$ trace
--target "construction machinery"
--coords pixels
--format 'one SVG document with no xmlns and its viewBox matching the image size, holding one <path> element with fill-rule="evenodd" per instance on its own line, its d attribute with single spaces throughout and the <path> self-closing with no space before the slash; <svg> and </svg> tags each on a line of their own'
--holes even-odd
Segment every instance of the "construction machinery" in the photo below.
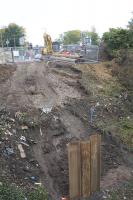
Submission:
<svg viewBox="0 0 133 200">
<path fill-rule="evenodd" d="M 49 35 L 45 32 L 43 36 L 44 40 L 44 47 L 42 51 L 43 56 L 44 55 L 48 55 L 53 53 L 52 46 L 52 40 L 50 35 Z"/>
<path fill-rule="evenodd" d="M 89 60 L 80 54 L 76 53 L 73 53 L 66 51 L 55 52 L 53 51 L 52 42 L 51 36 L 49 35 L 45 32 L 43 36 L 44 42 L 44 48 L 42 50 L 43 59 L 46 61 L 56 62 L 60 62 L 75 63 L 83 63 L 88 62 L 86 63 L 90 62 L 88 63 L 92 62 L 91 63 L 94 61 Z"/>
</svg>

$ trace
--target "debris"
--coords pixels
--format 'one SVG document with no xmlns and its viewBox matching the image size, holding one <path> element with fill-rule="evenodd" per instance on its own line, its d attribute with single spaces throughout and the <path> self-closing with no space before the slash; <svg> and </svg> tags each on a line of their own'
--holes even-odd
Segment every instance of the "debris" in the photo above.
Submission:
<svg viewBox="0 0 133 200">
<path fill-rule="evenodd" d="M 63 197 L 61 197 L 61 200 L 67 200 L 67 198 Z"/>
<path fill-rule="evenodd" d="M 21 126 L 21 129 L 24 130 L 28 130 L 28 126 L 23 126 L 25 125 Z"/>
<path fill-rule="evenodd" d="M 21 119 L 22 113 L 19 111 L 15 113 L 15 118 Z"/>
<path fill-rule="evenodd" d="M 52 108 L 53 107 L 43 107 L 42 109 L 43 113 L 49 114 L 47 113 L 51 112 Z"/>
<path fill-rule="evenodd" d="M 29 144 L 26 143 L 22 141 L 20 143 L 28 147 L 29 147 Z"/>
<path fill-rule="evenodd" d="M 58 117 L 54 115 L 55 116 L 53 116 L 55 121 L 59 119 Z"/>
<path fill-rule="evenodd" d="M 10 119 L 11 122 L 15 122 L 15 119 L 11 118 Z"/>
<path fill-rule="evenodd" d="M 37 142 L 31 139 L 29 139 L 28 142 L 30 144 L 37 144 Z"/>
<path fill-rule="evenodd" d="M 4 154 L 9 156 L 13 154 L 14 154 L 14 152 L 13 148 L 7 147 L 5 147 Z"/>
<path fill-rule="evenodd" d="M 101 105 L 100 104 L 98 101 L 95 106 L 97 107 Z"/>
<path fill-rule="evenodd" d="M 41 186 L 42 184 L 43 183 L 35 182 L 35 185 Z"/>
<path fill-rule="evenodd" d="M 26 137 L 25 136 L 21 136 L 20 139 L 21 140 L 24 142 L 26 142 Z"/>
<path fill-rule="evenodd" d="M 95 110 L 95 106 L 92 106 L 90 109 L 90 118 L 91 124 L 93 122 L 93 118 Z"/>
<path fill-rule="evenodd" d="M 40 126 L 40 133 L 41 137 L 43 134 Z"/>
<path fill-rule="evenodd" d="M 20 152 L 21 158 L 26 158 L 26 155 L 23 148 L 21 144 L 18 144 L 18 148 Z"/>
<path fill-rule="evenodd" d="M 7 135 L 12 136 L 13 134 L 8 130 L 6 130 L 5 135 Z"/>
<path fill-rule="evenodd" d="M 30 178 L 32 181 L 36 181 L 38 179 L 34 176 L 30 177 Z"/>
</svg>

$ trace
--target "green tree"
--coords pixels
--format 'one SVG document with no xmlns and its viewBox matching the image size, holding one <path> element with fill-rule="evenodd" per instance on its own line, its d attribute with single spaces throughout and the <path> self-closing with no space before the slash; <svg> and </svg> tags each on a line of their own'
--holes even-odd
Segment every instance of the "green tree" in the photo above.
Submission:
<svg viewBox="0 0 133 200">
<path fill-rule="evenodd" d="M 86 31 L 82 32 L 88 37 L 91 37 L 92 44 L 94 45 L 98 45 L 99 37 L 98 35 L 95 31 L 91 30 L 93 31 Z M 93 29 L 94 29 L 94 28 L 93 27 Z"/>
<path fill-rule="evenodd" d="M 0 40 L 0 45 L 1 47 L 3 42 L 3 46 L 7 46 L 6 40 L 7 41 L 8 39 L 9 43 L 8 46 L 12 47 L 16 46 L 20 46 L 19 40 L 21 37 L 25 37 L 25 29 L 22 27 L 14 23 L 9 24 L 7 27 L 6 27 L 0 30 L 1 39 Z"/>
<path fill-rule="evenodd" d="M 80 39 L 80 30 L 70 30 L 72 31 L 68 31 L 64 33 L 63 43 L 66 45 L 71 44 L 75 44 L 79 43 Z"/>
<path fill-rule="evenodd" d="M 133 36 L 132 31 L 131 31 L 127 29 L 117 28 L 118 29 L 112 28 L 108 31 L 110 32 L 105 32 L 103 35 L 103 39 L 102 37 L 106 50 L 106 51 L 110 57 L 111 56 L 114 57 L 117 51 L 121 49 L 123 49 L 132 48 L 133 46 Z"/>
<path fill-rule="evenodd" d="M 62 39 L 62 42 L 66 45 L 71 44 L 76 44 L 80 43 L 80 42 L 82 39 L 81 35 L 84 37 L 91 37 L 92 43 L 92 44 L 96 45 L 98 44 L 98 40 L 99 38 L 97 32 L 96 34 L 95 29 L 94 26 L 92 31 L 82 31 L 82 32 L 79 30 L 73 30 L 65 32 L 64 34 L 63 41 L 62 38 L 63 37 L 59 37 L 58 41 L 61 41 Z"/>
<path fill-rule="evenodd" d="M 131 30 L 133 30 L 133 19 L 132 17 L 128 23 L 128 26 L 127 27 Z M 132 14 L 133 14 L 133 13 L 132 12 Z"/>
</svg>

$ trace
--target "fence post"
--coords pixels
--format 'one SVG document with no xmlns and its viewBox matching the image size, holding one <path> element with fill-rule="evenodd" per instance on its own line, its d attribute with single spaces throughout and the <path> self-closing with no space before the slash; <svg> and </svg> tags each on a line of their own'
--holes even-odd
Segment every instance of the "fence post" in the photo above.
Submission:
<svg viewBox="0 0 133 200">
<path fill-rule="evenodd" d="M 12 47 L 11 49 L 12 61 L 13 62 L 14 62 L 14 58 L 13 49 Z"/>
</svg>

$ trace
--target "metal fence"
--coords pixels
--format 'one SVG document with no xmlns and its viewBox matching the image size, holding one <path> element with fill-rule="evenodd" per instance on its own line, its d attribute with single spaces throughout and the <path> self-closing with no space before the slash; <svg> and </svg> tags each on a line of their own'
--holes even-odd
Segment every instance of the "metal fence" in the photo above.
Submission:
<svg viewBox="0 0 133 200">
<path fill-rule="evenodd" d="M 27 62 L 31 61 L 38 60 L 42 57 L 41 56 L 42 47 L 32 48 L 32 49 L 21 47 L 16 47 L 14 48 L 0 48 L 0 63 L 20 62 Z M 71 45 L 66 45 L 62 46 L 61 51 L 68 51 L 72 54 L 78 53 L 78 54 L 84 58 L 89 61 L 96 62 L 99 60 L 99 46 L 95 45 L 90 45 L 82 46 L 75 44 Z"/>
<path fill-rule="evenodd" d="M 72 53 L 78 53 L 85 58 L 89 60 L 98 61 L 99 59 L 99 46 L 97 45 L 84 45 L 82 46 L 75 44 L 71 45 L 65 45 L 64 44 L 63 49 Z"/>
<path fill-rule="evenodd" d="M 39 59 L 39 57 L 41 53 L 41 49 L 43 48 L 36 48 L 30 49 L 21 47 L 18 47 L 14 48 L 0 48 L 0 63 L 4 63 L 17 62 L 26 62 L 36 60 L 38 57 Z"/>
</svg>

